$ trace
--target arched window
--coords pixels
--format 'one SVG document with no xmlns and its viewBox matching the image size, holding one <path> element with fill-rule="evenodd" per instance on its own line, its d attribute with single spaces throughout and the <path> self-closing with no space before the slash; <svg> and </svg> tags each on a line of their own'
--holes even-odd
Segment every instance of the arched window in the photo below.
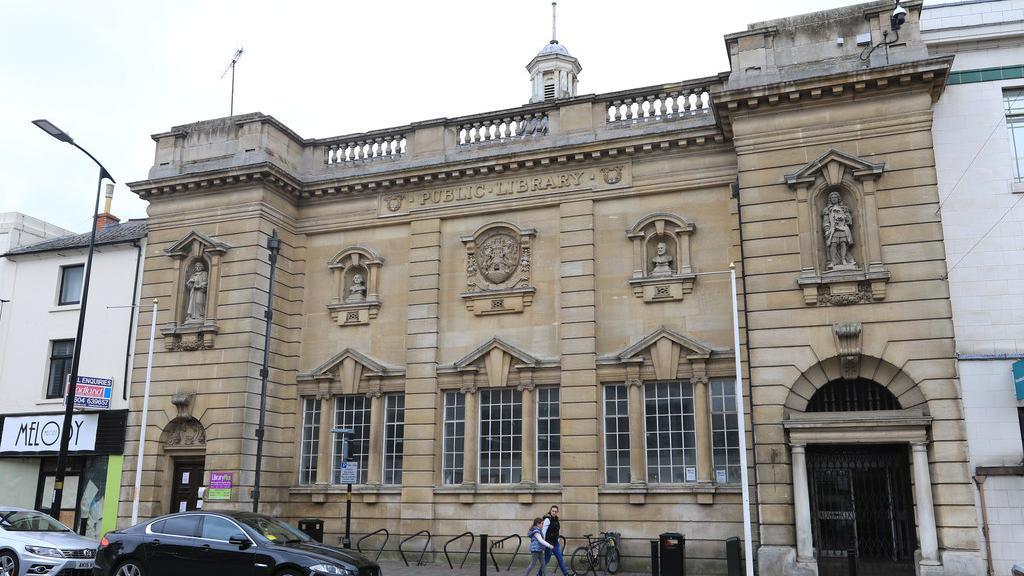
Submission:
<svg viewBox="0 0 1024 576">
<path fill-rule="evenodd" d="M 887 388 L 871 380 L 860 378 L 855 380 L 834 380 L 821 387 L 812 397 L 807 405 L 806 412 L 835 412 L 858 411 L 893 410 L 902 409 L 898 400 Z"/>
</svg>

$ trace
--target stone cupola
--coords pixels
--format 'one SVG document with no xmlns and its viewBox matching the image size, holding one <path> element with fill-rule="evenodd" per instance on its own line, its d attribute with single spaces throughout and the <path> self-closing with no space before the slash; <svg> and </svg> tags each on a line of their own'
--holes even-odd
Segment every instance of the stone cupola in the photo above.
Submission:
<svg viewBox="0 0 1024 576">
<path fill-rule="evenodd" d="M 582 69 L 577 59 L 570 54 L 566 47 L 558 42 L 556 37 L 555 16 L 556 2 L 552 2 L 552 38 L 527 65 L 527 69 L 531 76 L 531 94 L 530 103 L 574 97 L 577 91 L 577 77 Z"/>
</svg>

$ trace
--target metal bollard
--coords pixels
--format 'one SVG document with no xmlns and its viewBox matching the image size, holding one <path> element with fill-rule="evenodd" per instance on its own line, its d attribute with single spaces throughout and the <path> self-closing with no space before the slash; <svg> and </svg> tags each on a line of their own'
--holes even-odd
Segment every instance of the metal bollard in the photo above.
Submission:
<svg viewBox="0 0 1024 576">
<path fill-rule="evenodd" d="M 854 548 L 850 548 L 847 552 L 849 566 L 848 571 L 849 576 L 857 576 L 857 550 Z"/>
<path fill-rule="evenodd" d="M 660 564 L 659 559 L 660 543 L 658 539 L 650 540 L 651 558 L 651 572 L 652 576 L 660 576 Z"/>
<path fill-rule="evenodd" d="M 480 576 L 487 576 L 488 565 L 487 562 L 487 558 L 488 534 L 480 534 Z"/>
</svg>

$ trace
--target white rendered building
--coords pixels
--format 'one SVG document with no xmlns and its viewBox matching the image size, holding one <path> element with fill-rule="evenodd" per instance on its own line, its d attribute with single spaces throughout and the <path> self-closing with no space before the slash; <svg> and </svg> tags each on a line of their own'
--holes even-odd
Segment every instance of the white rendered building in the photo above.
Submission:
<svg viewBox="0 0 1024 576">
<path fill-rule="evenodd" d="M 1024 358 L 1024 66 L 1024 0 L 979 0 L 924 6 L 921 29 L 930 54 L 956 54 L 945 92 L 934 109 L 934 147 L 958 361 L 975 492 L 979 505 L 978 525 L 982 527 L 995 574 L 1009 574 L 1011 564 L 1024 561 L 1024 467 L 1022 463 L 1022 436 L 1024 432 L 1024 403 L 1015 392 L 1011 366 Z"/>
<path fill-rule="evenodd" d="M 33 242 L 7 245 L 0 258 L 0 297 L 6 300 L 0 325 L 0 471 L 0 504 L 48 510 L 56 464 L 60 428 L 79 315 L 89 234 L 46 234 L 46 225 L 33 219 L 19 219 L 30 232 L 18 232 L 23 237 L 38 229 Z M 147 228 L 145 219 L 120 223 L 109 214 L 109 204 L 99 220 L 79 376 L 95 378 L 99 384 L 110 380 L 109 407 L 79 410 L 76 416 L 60 520 L 91 536 L 98 537 L 112 528 L 118 501 L 134 337 L 140 275 L 139 263 L 145 249 Z M 106 394 L 105 385 L 90 389 Z"/>
</svg>

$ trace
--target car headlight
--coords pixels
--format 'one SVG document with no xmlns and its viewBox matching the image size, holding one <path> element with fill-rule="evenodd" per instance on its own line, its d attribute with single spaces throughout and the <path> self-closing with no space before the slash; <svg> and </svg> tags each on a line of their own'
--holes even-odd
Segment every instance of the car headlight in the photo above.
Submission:
<svg viewBox="0 0 1024 576">
<path fill-rule="evenodd" d="M 311 572 L 322 574 L 342 576 L 357 576 L 357 572 L 356 570 L 330 564 L 319 564 L 310 567 Z"/>
<path fill-rule="evenodd" d="M 26 546 L 25 549 L 28 553 L 39 556 L 58 558 L 63 558 L 63 554 L 59 550 L 55 548 L 31 546 Z"/>
</svg>

